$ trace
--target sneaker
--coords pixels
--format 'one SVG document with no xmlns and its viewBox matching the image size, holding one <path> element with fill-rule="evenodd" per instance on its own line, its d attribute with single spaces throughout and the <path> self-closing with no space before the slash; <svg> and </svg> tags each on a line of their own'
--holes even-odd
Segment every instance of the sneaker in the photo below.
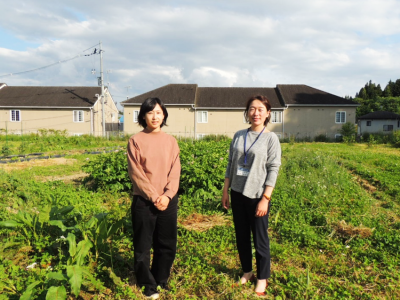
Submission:
<svg viewBox="0 0 400 300">
<path fill-rule="evenodd" d="M 159 299 L 159 295 L 160 297 L 159 293 L 155 293 L 151 295 L 145 298 L 149 299 Z"/>
</svg>

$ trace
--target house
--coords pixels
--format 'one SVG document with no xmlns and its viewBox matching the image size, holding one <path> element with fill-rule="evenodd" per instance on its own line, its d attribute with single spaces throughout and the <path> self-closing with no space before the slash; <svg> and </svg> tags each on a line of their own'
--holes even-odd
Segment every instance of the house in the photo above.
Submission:
<svg viewBox="0 0 400 300">
<path fill-rule="evenodd" d="M 384 111 L 377 111 L 362 116 L 358 118 L 358 132 L 360 135 L 368 133 L 382 133 L 386 134 L 391 133 L 396 130 L 400 130 L 400 115 L 392 112 Z"/>
<path fill-rule="evenodd" d="M 271 119 L 268 129 L 275 132 L 281 138 L 295 137 L 300 138 L 313 138 L 318 135 L 324 135 L 330 138 L 337 136 L 342 125 L 347 122 L 355 123 L 357 103 L 305 85 L 278 85 L 274 88 L 240 87 L 199 87 L 195 84 L 170 84 L 126 100 L 121 103 L 124 108 L 124 134 L 132 134 L 142 130 L 138 125 L 137 119 L 141 103 L 148 97 L 159 97 L 167 107 L 169 115 L 167 125 L 163 130 L 173 135 L 183 137 L 202 137 L 209 134 L 222 134 L 232 137 L 236 131 L 250 126 L 245 122 L 243 113 L 247 99 L 253 95 L 262 94 L 270 100 L 272 106 Z"/>
<path fill-rule="evenodd" d="M 101 87 L 79 87 L 75 86 L 71 87 L 61 86 L 8 86 L 4 83 L 0 85 L 0 129 L 5 130 L 12 134 L 37 133 L 39 129 L 67 130 L 70 135 L 76 135 L 89 134 L 97 136 L 101 136 L 103 132 L 102 106 L 101 95 Z M 118 110 L 108 89 L 107 87 L 104 91 L 105 99 L 104 103 L 105 131 L 118 131 Z"/>
</svg>

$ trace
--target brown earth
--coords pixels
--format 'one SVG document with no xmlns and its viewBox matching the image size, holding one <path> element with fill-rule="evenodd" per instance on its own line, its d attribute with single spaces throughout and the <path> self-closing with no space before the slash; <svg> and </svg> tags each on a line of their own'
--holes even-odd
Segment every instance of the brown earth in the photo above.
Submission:
<svg viewBox="0 0 400 300">
<path fill-rule="evenodd" d="M 70 165 L 74 164 L 77 160 L 76 159 L 56 158 L 52 158 L 50 159 L 36 159 L 28 161 L 12 163 L 5 164 L 1 164 L 0 167 L 2 169 L 5 171 L 9 172 L 13 170 L 18 170 L 39 166 L 63 165 Z"/>
<path fill-rule="evenodd" d="M 185 218 L 186 219 L 179 220 L 180 224 L 185 228 L 189 230 L 193 230 L 201 232 L 208 230 L 214 227 L 215 226 L 222 226 L 226 225 L 229 221 L 224 217 L 220 215 L 211 215 L 213 216 L 198 214 L 199 213 L 194 213 Z"/>
</svg>

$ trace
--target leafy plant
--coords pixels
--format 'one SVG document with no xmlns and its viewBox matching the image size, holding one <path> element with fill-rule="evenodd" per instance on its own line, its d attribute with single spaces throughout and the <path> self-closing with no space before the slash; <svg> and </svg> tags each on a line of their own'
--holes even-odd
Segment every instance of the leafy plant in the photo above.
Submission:
<svg viewBox="0 0 400 300">
<path fill-rule="evenodd" d="M 92 181 L 94 189 L 109 189 L 119 191 L 130 191 L 132 188 L 132 184 L 127 171 L 128 170 L 126 152 L 124 151 L 116 151 L 114 152 L 100 155 L 88 161 L 82 168 L 86 172 L 90 174 L 85 180 L 85 183 Z"/>
<path fill-rule="evenodd" d="M 350 122 L 346 122 L 346 123 L 342 125 L 342 127 L 339 131 L 339 133 L 343 136 L 343 140 L 347 143 L 354 143 L 355 141 L 356 128 L 354 124 Z"/>
<path fill-rule="evenodd" d="M 3 156 L 7 156 L 11 154 L 12 153 L 11 146 L 7 143 L 4 145 L 3 146 L 1 150 L 1 152 Z"/>
</svg>

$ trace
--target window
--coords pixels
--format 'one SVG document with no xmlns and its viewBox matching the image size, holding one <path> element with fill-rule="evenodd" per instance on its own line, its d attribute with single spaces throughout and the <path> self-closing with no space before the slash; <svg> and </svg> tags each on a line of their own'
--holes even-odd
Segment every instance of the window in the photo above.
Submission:
<svg viewBox="0 0 400 300">
<path fill-rule="evenodd" d="M 139 112 L 140 111 L 137 110 L 133 111 L 133 121 L 134 123 L 138 123 L 138 120 Z"/>
<path fill-rule="evenodd" d="M 198 111 L 197 118 L 197 123 L 208 123 L 208 112 L 206 111 Z"/>
<path fill-rule="evenodd" d="M 271 123 L 282 123 L 282 112 L 280 111 L 272 111 L 271 114 Z"/>
<path fill-rule="evenodd" d="M 83 136 L 83 133 L 75 133 L 72 135 L 77 136 Z"/>
<path fill-rule="evenodd" d="M 203 139 L 206 135 L 207 134 L 197 134 L 197 139 Z"/>
<path fill-rule="evenodd" d="M 371 121 L 367 121 L 367 126 L 371 126 Z"/>
<path fill-rule="evenodd" d="M 336 112 L 335 123 L 346 123 L 346 112 L 342 111 L 338 112 Z"/>
<path fill-rule="evenodd" d="M 114 122 L 115 122 L 115 113 L 111 113 L 111 121 Z"/>
<path fill-rule="evenodd" d="M 21 118 L 20 110 L 11 110 L 10 117 L 12 122 L 20 122 L 21 120 L 20 116 Z"/>
<path fill-rule="evenodd" d="M 393 125 L 383 125 L 383 131 L 393 131 Z"/>
<path fill-rule="evenodd" d="M 73 112 L 73 122 L 84 122 L 84 112 L 80 110 L 81 111 L 75 110 Z"/>
</svg>

